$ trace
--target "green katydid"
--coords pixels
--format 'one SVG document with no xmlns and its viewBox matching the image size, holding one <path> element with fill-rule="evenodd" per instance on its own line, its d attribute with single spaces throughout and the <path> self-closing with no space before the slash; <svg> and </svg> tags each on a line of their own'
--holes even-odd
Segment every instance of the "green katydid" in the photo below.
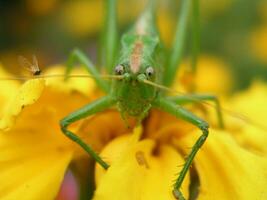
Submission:
<svg viewBox="0 0 267 200">
<path fill-rule="evenodd" d="M 74 133 L 68 130 L 68 126 L 72 123 L 105 110 L 116 105 L 123 118 L 128 115 L 137 118 L 139 123 L 146 117 L 151 108 L 157 108 L 193 124 L 201 130 L 202 134 L 196 142 L 186 160 L 173 188 L 173 194 L 176 199 L 185 199 L 180 191 L 180 188 L 197 152 L 204 143 L 208 135 L 209 124 L 180 106 L 189 103 L 197 103 L 205 101 L 214 101 L 218 117 L 219 126 L 223 128 L 223 123 L 220 104 L 215 96 L 209 95 L 201 95 L 193 94 L 168 97 L 162 90 L 171 90 L 168 88 L 172 83 L 182 57 L 183 45 L 185 37 L 187 22 L 190 10 L 193 9 L 193 26 L 194 30 L 193 41 L 193 71 L 196 60 L 198 48 L 198 0 L 184 0 L 182 6 L 176 30 L 173 44 L 170 56 L 164 60 L 160 60 L 162 51 L 161 44 L 154 22 L 156 1 L 150 0 L 147 7 L 130 30 L 123 35 L 121 39 L 121 53 L 116 61 L 117 49 L 117 40 L 118 36 L 116 24 L 116 0 L 106 0 L 106 13 L 104 53 L 104 57 L 107 75 L 100 75 L 90 60 L 83 52 L 77 49 L 72 52 L 67 62 L 66 79 L 71 77 L 84 78 L 92 77 L 96 83 L 107 95 L 103 98 L 99 99 L 72 113 L 60 121 L 60 125 L 63 133 L 72 140 L 82 147 L 93 159 L 105 169 L 108 169 L 109 165 L 88 145 Z M 22 63 L 26 64 L 34 76 L 29 78 L 47 78 L 62 77 L 62 75 L 40 75 L 40 70 L 36 58 L 33 56 L 33 63 L 27 62 L 22 56 L 20 59 Z M 89 71 L 90 75 L 70 75 L 73 65 L 78 61 Z M 0 78 L 0 80 L 8 80 L 27 79 L 30 77 L 20 77 L 16 78 Z M 138 162 L 147 165 L 146 161 L 142 159 L 142 154 Z M 224 109 L 228 113 L 239 118 L 244 118 L 237 115 Z M 110 86 L 104 79 L 112 79 L 112 83 Z M 245 121 L 255 124 L 255 123 L 245 117 Z"/>
<path fill-rule="evenodd" d="M 191 165 L 196 154 L 207 138 L 209 125 L 203 120 L 179 105 L 186 103 L 193 103 L 197 99 L 202 100 L 213 101 L 218 104 L 217 98 L 214 96 L 199 95 L 189 96 L 166 97 L 165 93 L 161 92 L 159 84 L 170 86 L 174 79 L 178 65 L 181 59 L 188 16 L 190 11 L 192 2 L 196 5 L 197 1 L 185 0 L 183 3 L 173 44 L 172 53 L 167 60 L 160 64 L 158 59 L 161 49 L 161 45 L 157 31 L 154 23 L 155 11 L 155 2 L 152 0 L 148 3 L 147 7 L 130 30 L 123 35 L 121 39 L 121 48 L 119 58 L 115 60 L 116 56 L 117 42 L 116 11 L 116 0 L 106 0 L 106 6 L 107 10 L 106 15 L 106 24 L 105 29 L 106 33 L 104 51 L 106 71 L 110 74 L 114 73 L 114 79 L 111 85 L 102 79 L 97 70 L 83 52 L 77 49 L 72 52 L 67 63 L 67 68 L 66 77 L 67 77 L 76 61 L 80 62 L 94 77 L 97 84 L 107 95 L 70 114 L 60 121 L 61 130 L 64 134 L 83 148 L 88 153 L 92 156 L 95 161 L 101 165 L 104 169 L 108 169 L 109 165 L 88 145 L 80 138 L 72 132 L 68 130 L 68 126 L 72 123 L 89 116 L 105 110 L 116 105 L 122 116 L 133 116 L 140 122 L 145 118 L 151 108 L 158 108 L 175 116 L 193 124 L 201 130 L 202 134 L 196 142 L 186 161 L 184 166 L 177 179 L 173 189 L 174 198 L 181 199 L 185 199 L 180 191 L 181 185 Z M 218 109 L 219 123 L 222 124 L 220 109 Z"/>
<path fill-rule="evenodd" d="M 218 117 L 219 126 L 223 128 L 223 123 L 220 105 L 216 96 L 208 95 L 200 95 L 196 94 L 175 96 L 168 97 L 163 91 L 168 90 L 172 83 L 182 57 L 186 28 L 190 10 L 193 9 L 193 25 L 194 29 L 193 42 L 193 70 L 196 61 L 198 46 L 198 0 L 184 0 L 182 6 L 170 55 L 167 59 L 162 60 L 160 56 L 163 50 L 160 41 L 155 24 L 155 1 L 150 0 L 147 7 L 130 30 L 121 37 L 121 45 L 120 54 L 117 59 L 117 39 L 118 37 L 116 19 L 116 0 L 106 0 L 106 20 L 105 27 L 106 35 L 104 45 L 104 58 L 107 74 L 101 76 L 90 60 L 81 50 L 75 49 L 71 54 L 67 62 L 66 79 L 73 77 L 80 78 L 94 78 L 96 83 L 107 95 L 70 114 L 60 121 L 60 125 L 63 133 L 69 138 L 79 145 L 99 164 L 106 170 L 110 166 L 88 145 L 74 133 L 68 130 L 68 126 L 72 123 L 105 110 L 116 105 L 123 118 L 128 115 L 136 118 L 139 123 L 146 117 L 152 107 L 165 111 L 194 125 L 202 131 L 202 135 L 197 140 L 186 160 L 173 188 L 173 194 L 176 199 L 184 199 L 180 189 L 186 174 L 190 167 L 196 154 L 205 141 L 208 136 L 208 123 L 180 106 L 189 103 L 197 103 L 205 101 L 214 101 Z M 33 78 L 47 78 L 62 77 L 62 75 L 40 75 L 40 70 L 36 58 L 33 56 L 33 63 L 27 62 L 25 58 L 20 57 L 21 62 L 28 66 L 28 70 L 32 72 Z M 91 75 L 69 75 L 76 61 L 81 63 L 88 71 Z M 104 79 L 112 79 L 112 83 L 110 86 Z M 27 79 L 30 77 L 20 77 L 15 79 Z M 1 80 L 13 80 L 10 78 L 1 78 Z M 141 158 L 140 162 L 146 164 Z"/>
</svg>

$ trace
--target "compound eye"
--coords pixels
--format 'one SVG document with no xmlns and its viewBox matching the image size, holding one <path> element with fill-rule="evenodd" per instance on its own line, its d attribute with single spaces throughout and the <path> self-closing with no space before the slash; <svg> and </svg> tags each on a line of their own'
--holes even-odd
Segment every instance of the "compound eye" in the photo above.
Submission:
<svg viewBox="0 0 267 200">
<path fill-rule="evenodd" d="M 149 67 L 146 69 L 146 73 L 147 77 L 150 77 L 154 75 L 154 71 L 153 67 Z"/>
<path fill-rule="evenodd" d="M 115 68 L 115 74 L 118 75 L 122 75 L 124 72 L 124 67 L 121 65 L 117 65 Z"/>
</svg>

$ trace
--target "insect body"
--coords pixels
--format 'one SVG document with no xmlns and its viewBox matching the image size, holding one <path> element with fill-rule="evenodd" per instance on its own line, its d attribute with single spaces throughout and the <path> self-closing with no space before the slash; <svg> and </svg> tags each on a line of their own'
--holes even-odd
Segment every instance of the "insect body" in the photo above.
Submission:
<svg viewBox="0 0 267 200">
<path fill-rule="evenodd" d="M 121 43 L 122 43 L 122 52 L 119 60 L 115 69 L 115 73 L 118 75 L 123 75 L 123 80 L 115 80 L 114 82 L 113 89 L 111 94 L 115 97 L 118 103 L 119 110 L 128 115 L 138 117 L 144 117 L 151 106 L 151 102 L 156 98 L 158 92 L 156 88 L 149 85 L 144 84 L 142 80 L 158 81 L 158 76 L 155 72 L 159 66 L 155 65 L 154 58 L 155 60 L 155 53 L 157 50 L 159 42 L 157 35 L 153 31 L 145 30 L 147 21 L 151 20 L 151 16 L 148 15 L 152 13 L 145 13 L 130 32 L 123 36 Z"/>
<path fill-rule="evenodd" d="M 180 191 L 181 185 L 190 166 L 197 152 L 205 141 L 208 135 L 208 124 L 203 120 L 192 113 L 182 108 L 180 104 L 191 103 L 195 103 L 195 99 L 204 100 L 217 101 L 216 97 L 212 96 L 194 95 L 193 100 L 191 96 L 187 96 L 167 97 L 164 93 L 160 92 L 159 84 L 166 83 L 171 83 L 177 70 L 173 66 L 178 64 L 181 56 L 176 54 L 181 51 L 182 47 L 179 42 L 183 40 L 185 28 L 184 27 L 190 7 L 190 1 L 185 1 L 182 10 L 179 25 L 176 32 L 173 52 L 168 59 L 162 63 L 172 63 L 169 68 L 157 62 L 157 55 L 160 48 L 160 41 L 154 23 L 154 1 L 151 0 L 144 12 L 131 29 L 121 37 L 121 50 L 118 61 L 111 60 L 110 55 L 115 55 L 115 49 L 114 42 L 116 38 L 115 8 L 113 0 L 108 0 L 106 24 L 107 33 L 105 42 L 107 71 L 111 73 L 115 73 L 114 77 L 120 77 L 113 80 L 111 86 L 106 81 L 102 80 L 98 72 L 89 59 L 79 50 L 74 50 L 69 58 L 67 65 L 67 76 L 70 71 L 75 61 L 79 61 L 93 75 L 96 82 L 101 89 L 107 93 L 107 95 L 99 99 L 72 113 L 60 121 L 62 132 L 68 137 L 78 144 L 96 160 L 104 169 L 108 169 L 109 165 L 81 139 L 76 135 L 67 129 L 71 123 L 107 109 L 115 105 L 123 116 L 132 116 L 136 118 L 140 121 L 145 117 L 151 108 L 158 108 L 175 116 L 191 123 L 201 130 L 202 134 L 196 142 L 191 151 L 180 174 L 177 179 L 173 189 L 174 198 L 181 199 L 185 199 Z M 218 116 L 220 116 L 220 109 L 218 109 Z M 167 72 L 162 75 L 163 70 Z"/>
</svg>

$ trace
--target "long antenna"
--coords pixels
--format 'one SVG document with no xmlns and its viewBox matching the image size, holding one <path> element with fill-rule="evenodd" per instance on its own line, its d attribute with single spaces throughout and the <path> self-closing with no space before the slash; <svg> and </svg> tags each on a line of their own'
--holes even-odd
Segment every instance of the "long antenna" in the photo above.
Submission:
<svg viewBox="0 0 267 200">
<path fill-rule="evenodd" d="M 45 78 L 43 79 L 50 78 L 63 78 L 67 76 L 64 74 L 53 74 L 51 75 L 43 75 L 31 76 L 27 76 L 9 77 L 0 77 L 0 81 L 15 80 L 23 80 L 38 79 Z M 121 79 L 124 77 L 121 75 L 103 75 L 95 76 L 83 74 L 73 74 L 66 77 L 71 78 L 92 78 L 99 77 L 105 79 Z"/>
<path fill-rule="evenodd" d="M 174 90 L 165 86 L 158 84 L 148 80 L 144 79 L 143 82 L 149 85 L 154 86 L 161 89 L 171 92 L 174 92 Z"/>
<path fill-rule="evenodd" d="M 49 78 L 94 78 L 113 79 L 121 79 L 124 77 L 121 75 L 98 75 L 78 74 L 73 74 L 69 75 L 63 74 L 59 74 L 45 75 L 41 74 L 41 71 L 38 65 L 37 57 L 34 55 L 32 57 L 32 62 L 31 62 L 26 58 L 22 56 L 18 56 L 18 61 L 21 66 L 28 71 L 31 72 L 31 75 L 29 76 L 7 77 L 0 77 L 0 81 L 3 80 L 28 80 L 32 79 Z"/>
<path fill-rule="evenodd" d="M 262 130 L 267 131 L 267 127 L 264 125 L 257 122 L 253 120 L 247 116 L 230 110 L 225 108 L 222 108 L 221 106 L 221 110 L 227 114 L 233 117 L 241 120 L 251 124 L 261 129 Z M 158 84 L 148 80 L 143 80 L 144 83 L 158 88 L 161 89 L 165 90 L 169 92 L 183 95 L 187 95 L 189 94 L 179 91 L 178 91 L 174 89 L 169 88 L 165 86 Z M 189 96 L 188 98 L 193 101 L 213 108 L 216 109 L 216 106 L 207 102 L 203 100 L 197 99 L 191 96 L 191 97 Z"/>
</svg>

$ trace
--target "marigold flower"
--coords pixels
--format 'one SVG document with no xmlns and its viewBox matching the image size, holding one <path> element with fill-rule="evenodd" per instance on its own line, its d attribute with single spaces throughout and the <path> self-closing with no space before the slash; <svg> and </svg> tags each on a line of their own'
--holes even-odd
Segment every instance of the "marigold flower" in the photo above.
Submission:
<svg viewBox="0 0 267 200">
<path fill-rule="evenodd" d="M 0 113 L 0 156 L 1 160 L 0 171 L 0 199 L 54 199 L 57 195 L 65 172 L 70 162 L 78 158 L 87 156 L 80 148 L 61 133 L 58 121 L 70 112 L 99 97 L 101 94 L 90 79 L 78 79 L 65 82 L 61 79 L 48 80 L 36 79 L 25 82 L 22 86 L 15 82 L 9 85 L 4 82 L 0 83 L 1 91 L 7 91 L 0 94 L 0 100 L 3 106 Z M 141 127 L 135 128 L 133 132 L 126 128 L 117 111 L 110 110 L 76 123 L 70 128 L 75 132 L 96 150 L 100 152 L 102 156 L 111 166 L 106 172 L 97 165 L 95 175 L 96 189 L 93 199 L 98 200 L 112 199 L 116 200 L 125 199 L 174 199 L 172 192 L 172 185 L 178 174 L 185 157 L 201 132 L 188 124 L 176 119 L 168 114 L 153 110 Z M 208 139 L 195 158 L 192 170 L 182 185 L 182 190 L 186 197 L 197 191 L 198 199 L 267 199 L 266 187 L 267 182 L 266 139 L 265 132 L 261 130 L 256 131 L 255 127 L 230 118 L 226 119 L 228 129 L 222 130 L 212 128 Z M 254 86 L 251 91 L 234 100 L 228 105 L 240 105 L 248 103 L 248 110 L 253 109 L 252 104 L 259 100 L 253 96 L 261 94 L 261 100 L 267 102 L 266 86 Z M 64 68 L 57 68 L 45 73 L 62 73 Z M 266 118 L 266 112 L 261 112 L 260 117 Z M 15 92 L 15 96 L 10 98 L 11 89 Z M 0 71 L 0 76 L 8 76 Z M 246 102 L 248 97 L 251 102 Z"/>
<path fill-rule="evenodd" d="M 112 166 L 109 170 L 105 172 L 98 166 L 96 173 L 97 189 L 95 193 L 95 200 L 102 199 L 100 200 L 110 199 L 111 195 L 115 199 L 174 199 L 171 195 L 171 183 L 164 181 L 169 171 L 174 169 L 167 165 L 176 158 L 176 154 L 187 155 L 189 151 L 188 147 L 192 147 L 200 132 L 192 127 L 185 130 L 182 129 L 183 123 L 174 123 L 173 118 L 163 113 L 159 115 L 154 113 L 146 123 L 149 127 L 144 131 L 147 139 L 142 140 L 131 146 L 129 141 L 132 136 L 121 136 L 110 142 L 104 149 L 102 153 L 103 157 L 109 158 Z M 265 131 L 250 124 L 235 118 L 228 116 L 226 120 L 231 125 L 225 130 L 211 129 L 209 137 L 199 152 L 194 161 L 194 168 L 199 178 L 198 199 L 217 199 L 221 200 L 226 199 L 266 199 L 267 193 L 265 186 L 267 179 L 266 166 L 267 168 L 266 149 L 267 136 Z M 267 98 L 265 91 L 267 86 L 257 84 L 248 92 L 235 97 L 232 102 L 245 111 L 246 110 L 243 106 L 249 97 L 250 101 L 247 112 L 252 114 L 253 110 L 252 104 L 257 102 L 262 104 Z M 137 152 L 143 152 L 147 167 L 139 163 L 137 158 L 135 157 Z M 186 182 L 183 188 L 185 194 L 191 193 Z M 191 184 L 196 179 L 190 178 Z M 133 194 L 129 191 L 133 190 L 137 192 Z M 266 116 L 266 111 L 260 114 Z M 158 170 L 155 175 L 152 170 Z M 154 154 L 155 148 L 157 149 L 157 154 Z M 166 184 L 170 186 L 165 189 Z M 165 122 L 163 118 L 168 118 Z M 176 170 L 181 168 L 176 166 Z"/>
</svg>

